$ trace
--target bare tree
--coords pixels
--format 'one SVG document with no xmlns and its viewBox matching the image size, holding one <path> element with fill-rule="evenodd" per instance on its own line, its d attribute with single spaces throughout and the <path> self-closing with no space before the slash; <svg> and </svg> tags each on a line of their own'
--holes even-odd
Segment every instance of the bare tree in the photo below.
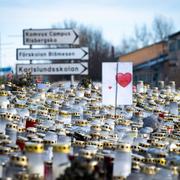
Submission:
<svg viewBox="0 0 180 180">
<path fill-rule="evenodd" d="M 136 43 L 138 48 L 139 48 L 149 45 L 150 42 L 152 42 L 151 39 L 152 36 L 150 31 L 148 31 L 148 29 L 146 25 L 147 24 L 143 24 L 143 25 L 138 27 L 136 24 L 134 31 L 135 37 L 135 39 Z"/>
<path fill-rule="evenodd" d="M 156 16 L 153 21 L 152 24 L 152 28 L 148 30 L 146 24 L 141 25 L 143 26 L 138 26 L 136 25 L 134 29 L 133 35 L 128 38 L 123 38 L 119 46 L 118 50 L 119 54 L 125 54 L 131 52 L 135 50 L 149 45 L 153 43 L 160 42 L 158 41 L 166 40 L 169 34 L 170 35 L 174 30 L 174 28 L 173 21 L 163 16 Z"/>
<path fill-rule="evenodd" d="M 89 76 L 94 80 L 101 80 L 102 64 L 102 62 L 110 58 L 111 58 L 111 47 L 112 45 L 104 39 L 103 35 L 101 30 L 91 27 L 87 26 L 83 24 L 79 24 L 75 21 L 71 20 L 66 20 L 62 23 L 58 23 L 52 26 L 55 28 L 59 28 L 57 27 L 64 28 L 75 28 L 79 30 L 80 38 L 80 46 L 85 46 L 89 47 Z"/>
<path fill-rule="evenodd" d="M 172 20 L 165 17 L 166 16 L 158 15 L 160 16 L 156 16 L 153 21 L 152 26 L 153 32 L 153 36 L 154 42 L 163 41 L 161 40 L 166 40 L 168 36 L 169 35 L 173 32 L 174 28 L 174 25 Z"/>
<path fill-rule="evenodd" d="M 123 38 L 119 46 L 120 47 L 116 47 L 116 53 L 117 51 L 119 55 L 122 55 L 133 51 L 137 49 L 138 49 L 138 45 L 136 39 L 131 37 L 132 38 Z"/>
<path fill-rule="evenodd" d="M 118 52 L 121 54 L 125 54 L 131 52 L 135 50 L 143 47 L 149 45 L 149 42 L 150 44 L 152 38 L 151 34 L 148 30 L 146 25 L 144 24 L 141 26 L 137 26 L 137 24 L 134 28 L 134 35 L 133 33 L 132 37 L 128 38 L 123 38 L 120 45 L 120 49 L 118 49 Z"/>
</svg>

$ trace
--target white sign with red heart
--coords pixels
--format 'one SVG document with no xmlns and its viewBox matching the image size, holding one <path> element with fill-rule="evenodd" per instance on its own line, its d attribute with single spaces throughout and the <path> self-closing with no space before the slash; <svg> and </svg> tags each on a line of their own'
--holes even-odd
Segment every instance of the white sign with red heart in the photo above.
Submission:
<svg viewBox="0 0 180 180">
<path fill-rule="evenodd" d="M 132 105 L 132 101 L 133 85 L 132 81 L 133 81 L 133 67 L 131 62 L 119 62 L 118 65 L 118 69 L 117 67 L 117 63 L 103 63 L 102 68 L 102 88 L 103 102 L 102 100 L 103 105 L 115 105 L 115 98 L 117 97 L 117 105 Z M 117 96 L 116 95 L 117 92 Z"/>
</svg>

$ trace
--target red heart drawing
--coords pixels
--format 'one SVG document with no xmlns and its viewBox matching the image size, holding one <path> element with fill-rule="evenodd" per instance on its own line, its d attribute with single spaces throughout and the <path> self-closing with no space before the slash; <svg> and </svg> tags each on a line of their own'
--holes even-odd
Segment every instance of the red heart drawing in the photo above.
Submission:
<svg viewBox="0 0 180 180">
<path fill-rule="evenodd" d="M 108 86 L 109 89 L 112 89 L 112 86 Z"/>
<path fill-rule="evenodd" d="M 116 76 L 116 80 L 119 85 L 123 87 L 126 87 L 132 80 L 132 74 L 130 73 L 117 73 Z"/>
</svg>

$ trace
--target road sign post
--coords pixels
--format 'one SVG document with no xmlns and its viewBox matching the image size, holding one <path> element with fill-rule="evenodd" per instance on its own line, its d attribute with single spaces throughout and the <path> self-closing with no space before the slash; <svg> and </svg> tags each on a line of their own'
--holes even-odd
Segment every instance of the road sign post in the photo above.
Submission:
<svg viewBox="0 0 180 180">
<path fill-rule="evenodd" d="M 74 75 L 88 75 L 88 63 L 85 61 L 89 59 L 89 52 L 87 47 L 77 47 L 79 44 L 79 32 L 74 29 L 23 29 L 23 45 L 29 45 L 29 48 L 20 48 L 16 50 L 16 56 L 18 61 L 24 60 L 28 60 L 31 64 L 16 64 L 16 71 L 18 75 L 31 71 L 32 75 L 71 75 L 71 85 L 75 84 L 74 83 Z M 52 64 L 32 64 L 32 60 L 36 60 L 53 61 L 53 62 L 57 61 L 61 61 L 68 60 L 70 63 Z M 45 48 L 31 48 L 35 45 L 47 46 Z M 52 45 L 59 47 L 56 48 L 47 47 Z M 82 63 L 75 63 L 76 59 L 77 61 Z"/>
<path fill-rule="evenodd" d="M 74 85 L 74 75 L 72 73 L 71 78 L 71 87 L 75 86 Z M 75 63 L 74 62 L 74 60 L 71 60 L 71 64 Z"/>
<path fill-rule="evenodd" d="M 30 59 L 30 64 L 32 64 L 32 59 Z M 32 45 L 30 45 L 30 49 L 32 49 Z"/>
<path fill-rule="evenodd" d="M 86 62 L 82 62 L 84 63 L 68 63 L 52 64 L 48 63 L 50 64 L 16 64 L 16 71 L 18 75 L 20 75 L 27 72 L 31 71 L 32 75 L 87 75 L 88 73 L 88 63 Z"/>
<path fill-rule="evenodd" d="M 79 45 L 79 32 L 75 29 L 27 29 L 23 30 L 23 44 L 26 45 L 57 45 L 61 44 L 72 45 Z"/>
<path fill-rule="evenodd" d="M 84 60 L 88 60 L 89 56 L 88 48 L 87 47 L 83 47 L 81 48 L 35 48 L 37 49 L 21 48 L 17 49 L 17 60 L 31 60 L 29 59 L 38 60 L 52 60 L 56 61 L 63 60 Z"/>
</svg>

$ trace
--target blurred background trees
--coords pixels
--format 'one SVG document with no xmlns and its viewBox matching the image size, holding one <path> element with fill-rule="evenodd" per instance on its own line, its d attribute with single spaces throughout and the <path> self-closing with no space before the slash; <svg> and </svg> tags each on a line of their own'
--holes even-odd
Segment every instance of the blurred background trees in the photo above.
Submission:
<svg viewBox="0 0 180 180">
<path fill-rule="evenodd" d="M 135 50 L 149 45 L 154 43 L 162 41 L 167 39 L 168 36 L 174 32 L 175 28 L 174 29 L 174 24 L 172 20 L 167 18 L 167 17 L 160 15 L 159 16 L 155 16 L 152 22 L 152 26 L 151 27 L 147 27 L 146 23 L 140 26 L 136 25 L 132 34 L 133 35 L 129 37 L 125 37 L 120 43 L 120 46 L 115 50 L 119 52 L 119 54 L 125 54 L 131 52 Z"/>
<path fill-rule="evenodd" d="M 101 66 L 102 62 L 112 58 L 114 55 L 111 49 L 112 49 L 112 45 L 110 42 L 106 41 L 101 30 L 93 27 L 87 26 L 82 24 L 78 24 L 76 21 L 70 20 L 66 20 L 62 23 L 58 23 L 54 25 L 53 24 L 53 28 L 73 28 L 79 30 L 80 40 L 80 47 L 88 47 L 89 49 L 89 61 L 88 59 L 89 67 L 89 77 L 95 81 L 100 80 L 102 71 Z"/>
<path fill-rule="evenodd" d="M 174 25 L 172 20 L 164 16 L 159 15 L 154 18 L 151 25 L 153 26 L 149 27 L 145 24 L 135 26 L 131 36 L 123 38 L 118 46 L 114 47 L 111 42 L 109 42 L 105 39 L 101 30 L 97 28 L 79 23 L 73 20 L 66 20 L 60 23 L 57 23 L 52 26 L 54 28 L 74 28 L 79 30 L 80 40 L 80 47 L 89 47 L 89 77 L 94 81 L 101 81 L 102 67 L 102 62 L 114 62 L 118 61 L 114 58 L 120 55 L 128 53 L 138 49 L 160 41 L 167 39 L 168 35 L 174 32 Z M 80 79 L 80 76 L 76 76 L 77 79 Z M 64 76 L 65 79 L 68 76 Z"/>
</svg>

